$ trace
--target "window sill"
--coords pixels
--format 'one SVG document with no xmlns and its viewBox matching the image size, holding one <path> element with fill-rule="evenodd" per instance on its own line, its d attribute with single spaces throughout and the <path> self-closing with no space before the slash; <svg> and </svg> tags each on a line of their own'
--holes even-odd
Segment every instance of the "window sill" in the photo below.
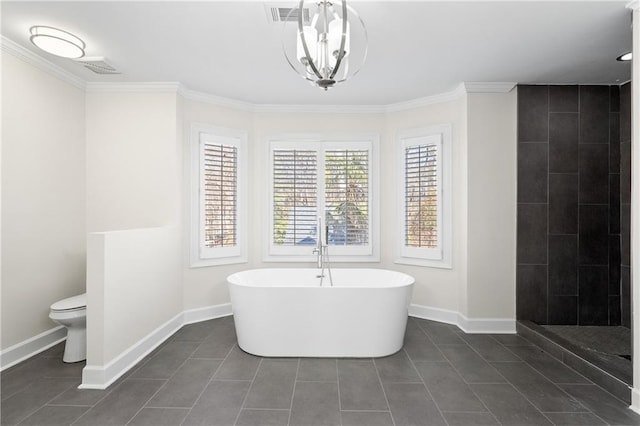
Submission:
<svg viewBox="0 0 640 426">
<path fill-rule="evenodd" d="M 446 260 L 440 260 L 424 259 L 404 257 L 400 257 L 393 262 L 396 264 L 419 266 L 424 267 L 444 269 L 452 269 L 451 262 Z"/>
<path fill-rule="evenodd" d="M 235 256 L 233 257 L 223 258 L 201 259 L 191 259 L 190 264 L 190 268 L 196 268 L 218 266 L 230 265 L 235 264 L 248 263 L 248 259 L 244 256 Z"/>
</svg>

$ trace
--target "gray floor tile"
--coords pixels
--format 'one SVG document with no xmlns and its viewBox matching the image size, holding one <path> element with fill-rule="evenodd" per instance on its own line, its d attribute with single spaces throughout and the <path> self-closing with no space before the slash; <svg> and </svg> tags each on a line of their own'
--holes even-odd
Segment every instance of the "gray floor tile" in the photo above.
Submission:
<svg viewBox="0 0 640 426">
<path fill-rule="evenodd" d="M 374 359 L 380 378 L 383 383 L 418 383 L 421 381 L 419 376 L 413 365 L 407 356 L 403 349 L 398 352 L 388 357 L 378 358 Z"/>
<path fill-rule="evenodd" d="M 219 341 L 214 339 L 203 341 L 197 349 L 192 355 L 193 358 L 225 359 L 227 356 L 236 344 L 235 340 L 223 341 Z"/>
<path fill-rule="evenodd" d="M 414 320 L 410 320 L 407 325 L 404 342 L 404 349 L 408 356 L 414 361 L 445 361 L 444 357 L 437 347 L 426 334 L 417 324 Z"/>
<path fill-rule="evenodd" d="M 586 384 L 590 382 L 587 379 L 551 356 L 534 346 L 516 346 L 508 348 L 536 370 L 544 375 L 550 380 L 555 383 L 572 384 Z"/>
<path fill-rule="evenodd" d="M 0 380 L 0 397 L 2 401 L 8 398 L 30 386 L 37 377 L 34 375 L 30 376 L 18 374 L 14 374 L 3 376 Z"/>
<path fill-rule="evenodd" d="M 511 383 L 515 384 L 546 383 L 550 380 L 537 371 L 528 364 L 524 362 L 510 362 L 504 363 L 500 362 L 490 363 L 497 370 Z"/>
<path fill-rule="evenodd" d="M 337 382 L 338 377 L 337 372 L 337 360 L 331 358 L 327 359 L 317 358 L 301 358 L 299 366 L 297 380 L 300 381 L 318 381 Z"/>
<path fill-rule="evenodd" d="M 337 383 L 325 382 L 297 382 L 296 385 L 291 412 L 290 425 L 309 426 L 307 425 L 322 426 L 326 425 L 329 426 L 341 424 L 338 388 Z"/>
<path fill-rule="evenodd" d="M 201 393 L 207 385 L 221 362 L 221 360 L 205 359 L 187 359 L 171 378 L 153 397 L 146 405 L 148 407 L 156 407 L 191 408 Z"/>
<path fill-rule="evenodd" d="M 489 409 L 502 425 L 552 425 L 542 413 L 538 410 L 529 402 L 510 384 L 475 384 L 470 387 Z"/>
<path fill-rule="evenodd" d="M 64 405 L 87 406 L 94 406 L 108 394 L 112 390 L 77 389 L 77 387 L 72 387 L 48 403 L 51 405 Z"/>
<path fill-rule="evenodd" d="M 182 421 L 186 416 L 190 410 L 183 408 L 148 408 L 144 407 L 126 426 L 173 426 L 180 425 Z"/>
<path fill-rule="evenodd" d="M 487 410 L 484 405 L 475 395 L 470 388 L 448 362 L 417 362 L 416 367 L 440 410 L 454 412 L 486 412 Z"/>
<path fill-rule="evenodd" d="M 60 379 L 42 378 L 33 381 L 29 386 L 14 394 L 2 402 L 2 409 L 0 413 L 0 417 L 2 425 L 11 425 L 16 424 L 25 418 L 38 410 L 49 401 L 70 388 L 79 385 L 78 381 L 74 379 Z"/>
<path fill-rule="evenodd" d="M 19 424 L 23 426 L 68 426 L 85 413 L 90 407 L 64 406 L 50 406 L 46 405 L 25 419 Z"/>
<path fill-rule="evenodd" d="M 87 425 L 87 426 L 104 425 L 123 425 L 133 418 L 136 414 L 159 388 L 165 383 L 161 380 L 127 379 L 120 385 L 111 392 L 95 406 L 91 408 L 81 417 L 74 424 L 74 426 Z"/>
<path fill-rule="evenodd" d="M 373 361 L 368 359 L 364 360 L 344 360 L 340 359 L 338 362 L 338 371 L 341 409 L 346 410 L 376 410 L 385 411 L 389 410 L 379 378 Z"/>
<path fill-rule="evenodd" d="M 182 423 L 186 426 L 195 425 L 219 425 L 224 426 L 233 425 L 237 418 L 244 400 L 249 389 L 251 382 L 247 381 L 217 381 L 215 380 L 210 383 Z"/>
<path fill-rule="evenodd" d="M 394 426 L 394 424 L 390 412 L 378 411 L 342 411 L 341 414 L 342 422 L 342 426 Z"/>
<path fill-rule="evenodd" d="M 514 385 L 537 409 L 543 412 L 581 412 L 588 411 L 584 406 L 563 391 L 550 381 L 546 383 L 541 383 L 519 384 Z"/>
<path fill-rule="evenodd" d="M 425 332 L 435 344 L 460 344 L 464 343 L 457 331 L 460 330 L 455 326 L 426 320 L 416 319 L 417 323 Z"/>
<path fill-rule="evenodd" d="M 521 361 L 514 353 L 510 351 L 503 345 L 499 343 L 490 336 L 486 335 L 472 334 L 462 334 L 461 337 L 477 352 L 487 361 L 492 362 L 516 362 Z"/>
<path fill-rule="evenodd" d="M 450 412 L 442 412 L 449 426 L 498 426 L 500 425 L 495 417 L 489 412 L 481 413 L 472 413 Z"/>
<path fill-rule="evenodd" d="M 530 341 L 516 334 L 491 334 L 490 336 L 500 343 L 506 346 L 529 346 L 534 345 Z"/>
<path fill-rule="evenodd" d="M 184 325 L 181 329 L 177 331 L 173 337 L 173 341 L 196 341 L 200 342 L 206 339 L 210 335 L 211 335 L 215 326 L 215 322 L 211 321 L 205 321 L 196 323 Z"/>
<path fill-rule="evenodd" d="M 62 359 L 64 353 L 65 347 L 66 342 L 64 341 L 62 342 L 57 344 L 39 354 L 40 357 L 42 357 L 57 358 Z"/>
<path fill-rule="evenodd" d="M 384 387 L 394 422 L 396 426 L 415 425 L 427 425 L 431 426 L 446 425 L 445 421 L 423 384 L 385 384 Z"/>
<path fill-rule="evenodd" d="M 287 426 L 289 421 L 290 411 L 288 410 L 276 410 L 254 409 L 242 409 L 235 426 Z"/>
<path fill-rule="evenodd" d="M 546 416 L 557 426 L 605 426 L 606 424 L 603 420 L 591 413 L 546 413 Z"/>
<path fill-rule="evenodd" d="M 192 355 L 195 358 L 206 358 L 221 359 L 225 358 L 236 344 L 237 340 L 234 328 L 232 323 L 219 323 L 211 330 L 210 334 L 206 339 L 202 341 L 200 345 Z"/>
<path fill-rule="evenodd" d="M 497 370 L 481 357 L 467 345 L 439 345 L 440 349 L 453 366 L 467 383 L 504 383 L 505 379 L 499 374 Z"/>
<path fill-rule="evenodd" d="M 199 344 L 198 342 L 182 341 L 172 341 L 163 348 L 153 357 L 132 374 L 129 378 L 144 379 L 167 379 L 172 376 L 175 372 L 196 349 Z"/>
<path fill-rule="evenodd" d="M 627 405 L 599 387 L 595 385 L 560 385 L 560 387 L 599 417 L 611 425 L 640 425 L 640 416 L 629 409 Z"/>
<path fill-rule="evenodd" d="M 254 377 L 259 365 L 261 358 L 243 352 L 236 344 L 221 365 L 213 378 L 220 380 L 253 380 Z"/>
<path fill-rule="evenodd" d="M 298 360 L 281 360 L 263 359 L 260 365 L 245 402 L 243 408 L 264 409 L 289 409 L 291 406 L 291 402 L 298 364 Z"/>
</svg>

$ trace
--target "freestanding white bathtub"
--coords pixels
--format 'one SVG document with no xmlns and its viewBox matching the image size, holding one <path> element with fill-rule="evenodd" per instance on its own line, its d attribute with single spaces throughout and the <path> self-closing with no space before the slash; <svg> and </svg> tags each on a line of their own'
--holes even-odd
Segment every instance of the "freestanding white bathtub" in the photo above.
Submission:
<svg viewBox="0 0 640 426">
<path fill-rule="evenodd" d="M 390 355 L 402 348 L 414 279 L 409 275 L 388 270 L 332 268 L 333 288 L 330 284 L 327 270 L 321 287 L 318 269 L 257 269 L 240 272 L 229 276 L 228 281 L 238 343 L 243 350 L 254 355 L 273 357 L 378 357 Z"/>
</svg>

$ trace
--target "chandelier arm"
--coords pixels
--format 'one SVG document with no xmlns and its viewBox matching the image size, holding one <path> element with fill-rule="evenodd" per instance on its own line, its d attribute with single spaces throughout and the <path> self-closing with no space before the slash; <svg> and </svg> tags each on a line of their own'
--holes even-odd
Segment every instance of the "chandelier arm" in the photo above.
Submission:
<svg viewBox="0 0 640 426">
<path fill-rule="evenodd" d="M 312 70 L 318 79 L 322 79 L 322 78 L 312 59 L 305 39 L 303 25 L 303 8 L 304 0 L 300 0 L 298 18 L 298 29 L 305 55 Z"/>
<path fill-rule="evenodd" d="M 345 51 L 344 50 L 346 42 L 346 35 L 348 22 L 347 7 L 347 3 L 346 5 L 347 0 L 343 0 L 342 3 L 342 35 L 341 39 L 340 50 L 333 70 L 329 78 L 329 79 L 333 80 L 336 74 L 340 67 L 342 61 L 345 55 Z"/>
</svg>

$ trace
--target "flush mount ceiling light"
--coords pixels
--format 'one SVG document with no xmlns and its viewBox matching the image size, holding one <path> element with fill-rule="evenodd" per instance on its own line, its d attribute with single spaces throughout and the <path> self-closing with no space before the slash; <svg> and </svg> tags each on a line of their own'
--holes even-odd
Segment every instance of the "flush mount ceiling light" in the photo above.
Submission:
<svg viewBox="0 0 640 426">
<path fill-rule="evenodd" d="M 310 6 L 305 7 L 305 0 L 301 0 L 298 8 L 293 8 L 284 23 L 283 46 L 286 59 L 294 70 L 304 78 L 316 86 L 325 90 L 354 76 L 361 68 L 366 58 L 367 50 L 367 33 L 363 22 L 353 8 L 347 6 L 346 0 L 318 0 L 312 1 Z M 307 14 L 303 12 L 306 8 L 316 12 Z M 304 16 L 311 16 L 309 21 L 305 22 Z"/>
<path fill-rule="evenodd" d="M 85 43 L 80 39 L 72 34 L 56 28 L 45 26 L 34 26 L 30 28 L 31 35 L 30 40 L 34 45 L 43 50 L 54 55 L 66 58 L 76 59 L 84 56 Z"/>
<path fill-rule="evenodd" d="M 632 52 L 628 52 L 626 53 L 621 55 L 616 58 L 617 61 L 622 61 L 620 62 L 627 61 L 631 61 L 632 59 Z"/>
</svg>

